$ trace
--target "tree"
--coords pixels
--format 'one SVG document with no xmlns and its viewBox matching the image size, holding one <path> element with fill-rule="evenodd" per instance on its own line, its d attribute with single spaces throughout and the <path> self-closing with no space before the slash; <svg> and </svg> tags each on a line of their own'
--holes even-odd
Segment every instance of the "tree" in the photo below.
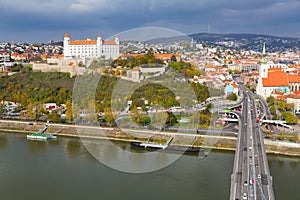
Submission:
<svg viewBox="0 0 300 200">
<path fill-rule="evenodd" d="M 34 120 L 36 119 L 36 114 L 34 104 L 35 103 L 31 102 L 26 106 L 26 117 L 29 117 Z"/>
<path fill-rule="evenodd" d="M 278 101 L 277 105 L 279 110 L 282 111 L 287 111 L 287 103 L 284 101 Z"/>
<path fill-rule="evenodd" d="M 284 112 L 283 111 L 282 116 L 285 120 L 287 124 L 296 124 L 298 121 L 298 119 L 293 113 L 289 112 Z"/>
<path fill-rule="evenodd" d="M 104 107 L 104 118 L 106 122 L 110 124 L 111 127 L 114 122 L 114 117 L 112 113 L 110 108 L 106 107 L 105 109 Z"/>
<path fill-rule="evenodd" d="M 268 96 L 266 100 L 268 104 L 270 106 L 275 104 L 275 98 L 273 96 L 269 96 L 269 98 Z"/>
<path fill-rule="evenodd" d="M 233 101 L 237 101 L 238 98 L 236 94 L 235 93 L 231 93 L 231 94 L 227 96 L 227 99 Z"/>
<path fill-rule="evenodd" d="M 143 124 L 144 122 L 143 120 L 145 116 L 137 109 L 138 108 L 134 106 L 131 111 L 130 113 L 130 117 L 132 118 L 135 123 L 139 124 Z"/>
<path fill-rule="evenodd" d="M 5 114 L 5 108 L 4 104 L 0 103 L 0 114 L 1 116 L 4 112 Z"/>
<path fill-rule="evenodd" d="M 266 138 L 272 138 L 273 136 L 274 135 L 272 131 L 270 130 L 271 131 L 267 131 L 265 134 Z"/>
<path fill-rule="evenodd" d="M 166 123 L 168 126 L 172 126 L 177 123 L 178 123 L 176 116 L 171 112 L 167 112 L 168 116 L 166 122 Z"/>
<path fill-rule="evenodd" d="M 200 113 L 198 112 L 194 112 L 191 118 L 191 123 L 193 127 L 198 127 L 199 125 Z"/>
<path fill-rule="evenodd" d="M 273 115 L 276 115 L 276 110 L 275 105 L 272 105 L 269 110 L 271 111 L 269 112 Z"/>
<path fill-rule="evenodd" d="M 52 122 L 57 122 L 61 119 L 60 118 L 59 114 L 55 112 L 52 112 L 48 114 L 48 120 Z"/>
<path fill-rule="evenodd" d="M 175 56 L 173 54 L 170 59 L 171 62 L 177 62 L 177 60 Z"/>
<path fill-rule="evenodd" d="M 164 128 L 163 127 L 166 123 L 168 116 L 168 114 L 167 113 L 163 111 L 164 112 L 158 112 L 154 113 L 152 123 L 154 125 L 160 129 Z"/>
<path fill-rule="evenodd" d="M 149 116 L 145 116 L 141 119 L 140 123 L 144 126 L 146 126 L 150 124 L 151 122 L 151 118 Z"/>
<path fill-rule="evenodd" d="M 293 133 L 290 137 L 290 140 L 294 142 L 298 142 L 299 141 L 298 134 L 297 133 Z"/>
<path fill-rule="evenodd" d="M 286 138 L 286 134 L 282 132 L 278 135 L 278 139 L 281 140 L 285 140 Z"/>
<path fill-rule="evenodd" d="M 66 103 L 66 110 L 65 115 L 66 113 L 66 119 L 70 122 L 74 121 L 73 120 L 73 117 L 72 104 L 70 100 L 67 100 Z"/>
</svg>

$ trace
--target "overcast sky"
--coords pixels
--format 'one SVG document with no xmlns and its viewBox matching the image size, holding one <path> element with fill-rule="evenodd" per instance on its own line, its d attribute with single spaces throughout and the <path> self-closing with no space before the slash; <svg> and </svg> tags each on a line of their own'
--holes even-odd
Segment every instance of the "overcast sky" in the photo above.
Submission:
<svg viewBox="0 0 300 200">
<path fill-rule="evenodd" d="M 105 38 L 130 29 L 144 27 L 160 27 L 172 29 L 186 34 L 203 32 L 220 33 L 256 33 L 300 37 L 300 0 L 189 0 L 0 0 L 0 41 L 5 42 L 11 41 L 22 42 L 37 42 L 53 40 L 62 40 L 65 32 L 69 32 L 72 39 L 81 39 L 89 35 L 94 39 L 99 32 Z"/>
</svg>

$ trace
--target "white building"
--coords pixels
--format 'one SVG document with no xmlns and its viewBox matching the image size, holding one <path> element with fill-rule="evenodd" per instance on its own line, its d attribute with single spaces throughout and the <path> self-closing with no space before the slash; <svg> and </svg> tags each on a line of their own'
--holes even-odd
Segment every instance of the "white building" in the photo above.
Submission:
<svg viewBox="0 0 300 200">
<path fill-rule="evenodd" d="M 263 50 L 263 57 L 260 63 L 259 68 L 259 76 L 256 89 L 256 93 L 261 96 L 266 98 L 267 97 L 274 91 L 279 92 L 289 93 L 288 84 L 289 86 L 289 84 L 286 72 L 283 72 L 286 70 L 287 66 L 283 64 L 279 64 L 269 63 L 266 60 L 266 56 L 265 45 L 264 43 Z"/>
<path fill-rule="evenodd" d="M 77 57 L 82 58 L 103 57 L 106 59 L 115 59 L 119 57 L 119 39 L 117 35 L 114 40 L 103 40 L 101 35 L 99 33 L 96 40 L 91 40 L 89 36 L 86 40 L 71 40 L 69 35 L 67 32 L 64 37 L 64 57 L 67 58 Z"/>
</svg>

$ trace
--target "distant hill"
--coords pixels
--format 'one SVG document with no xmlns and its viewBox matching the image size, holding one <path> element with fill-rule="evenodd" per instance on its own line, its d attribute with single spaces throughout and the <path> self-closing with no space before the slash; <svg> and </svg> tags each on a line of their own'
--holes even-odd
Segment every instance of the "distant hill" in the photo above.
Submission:
<svg viewBox="0 0 300 200">
<path fill-rule="evenodd" d="M 230 47 L 240 49 L 240 48 L 248 50 L 257 50 L 261 49 L 261 46 L 265 41 L 269 52 L 289 50 L 298 51 L 300 50 L 300 38 L 286 37 L 258 34 L 222 34 L 202 33 L 188 35 L 198 42 L 218 45 Z"/>
</svg>

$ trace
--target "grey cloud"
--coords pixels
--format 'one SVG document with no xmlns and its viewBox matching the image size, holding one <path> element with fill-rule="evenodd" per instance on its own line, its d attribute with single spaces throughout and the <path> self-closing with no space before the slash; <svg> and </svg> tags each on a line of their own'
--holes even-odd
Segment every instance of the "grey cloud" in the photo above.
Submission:
<svg viewBox="0 0 300 200">
<path fill-rule="evenodd" d="M 268 31 L 275 34 L 285 33 L 292 35 L 299 31 L 298 24 L 300 4 L 298 0 L 287 0 L 283 2 L 278 0 L 241 0 L 237 1 L 227 0 L 122 0 L 45 0 L 32 0 L 26 1 L 16 0 L 14 1 L 0 0 L 0 19 L 1 27 L 5 29 L 0 30 L 0 34 L 5 36 L 1 38 L 9 38 L 11 32 L 32 31 L 57 32 L 61 33 L 67 31 L 74 32 L 74 37 L 79 37 L 89 31 L 93 34 L 101 30 L 101 33 L 113 34 L 128 29 L 147 25 L 169 27 L 186 33 L 195 32 L 201 32 L 206 31 L 205 27 L 207 23 L 212 23 L 212 31 L 225 32 L 264 32 Z M 30 37 L 42 37 L 31 34 L 31 36 L 24 36 L 23 40 Z M 58 39 L 56 38 L 45 38 L 45 40 L 50 39 Z"/>
</svg>

